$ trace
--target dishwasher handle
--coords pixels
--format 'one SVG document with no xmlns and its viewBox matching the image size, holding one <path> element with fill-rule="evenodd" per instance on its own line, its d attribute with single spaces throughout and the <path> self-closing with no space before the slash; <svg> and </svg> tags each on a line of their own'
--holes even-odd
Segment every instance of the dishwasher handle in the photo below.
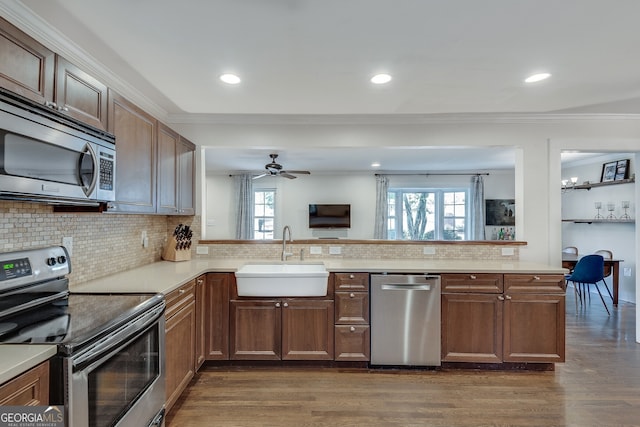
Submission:
<svg viewBox="0 0 640 427">
<path fill-rule="evenodd" d="M 390 290 L 388 291 L 396 290 L 407 291 L 411 290 L 426 291 L 431 291 L 431 284 L 383 284 L 381 286 L 381 290 Z"/>
</svg>

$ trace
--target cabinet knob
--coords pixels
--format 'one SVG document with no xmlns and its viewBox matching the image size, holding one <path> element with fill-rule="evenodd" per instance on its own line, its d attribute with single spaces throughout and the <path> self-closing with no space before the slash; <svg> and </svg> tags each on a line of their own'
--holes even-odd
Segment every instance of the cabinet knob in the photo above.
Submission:
<svg viewBox="0 0 640 427">
<path fill-rule="evenodd" d="M 57 104 L 55 102 L 47 101 L 46 101 L 44 105 L 47 107 L 52 108 L 57 108 Z"/>
<path fill-rule="evenodd" d="M 504 301 L 505 300 L 504 296 L 500 295 L 499 294 L 498 298 L 500 301 Z"/>
<path fill-rule="evenodd" d="M 473 275 L 471 275 L 468 277 L 472 280 L 478 279 L 477 278 L 477 276 Z"/>
<path fill-rule="evenodd" d="M 200 279 L 198 279 L 197 281 L 197 285 L 198 284 L 200 285 L 204 283 L 204 280 Z"/>
<path fill-rule="evenodd" d="M 352 274 L 350 274 L 349 277 L 350 279 L 354 279 L 356 277 Z"/>
<path fill-rule="evenodd" d="M 507 296 L 506 294 L 505 299 L 510 300 L 512 299 L 512 297 L 508 295 Z"/>
<path fill-rule="evenodd" d="M 354 298 L 355 296 L 355 294 L 354 293 L 350 293 L 349 297 L 350 295 L 350 298 Z"/>
<path fill-rule="evenodd" d="M 539 275 L 538 277 L 537 275 L 532 278 L 535 280 L 540 280 L 541 279 Z"/>
<path fill-rule="evenodd" d="M 289 306 L 288 303 L 284 302 L 286 303 L 283 303 L 284 308 L 285 307 L 288 307 Z"/>
<path fill-rule="evenodd" d="M 353 326 L 350 327 L 350 332 L 355 332 L 356 330 L 357 329 Z"/>
<path fill-rule="evenodd" d="M 275 307 L 278 307 L 278 309 L 281 305 L 278 301 L 276 304 L 275 302 Z"/>
<path fill-rule="evenodd" d="M 69 111 L 68 107 L 64 106 L 60 106 L 62 107 L 58 107 L 57 110 L 61 112 L 67 112 Z"/>
<path fill-rule="evenodd" d="M 179 289 L 179 293 L 181 294 L 185 293 L 185 290 L 183 289 Z"/>
</svg>

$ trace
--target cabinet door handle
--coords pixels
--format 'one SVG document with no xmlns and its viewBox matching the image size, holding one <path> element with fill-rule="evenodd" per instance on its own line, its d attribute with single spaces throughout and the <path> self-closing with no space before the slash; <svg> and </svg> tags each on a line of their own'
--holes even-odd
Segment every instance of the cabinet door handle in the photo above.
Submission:
<svg viewBox="0 0 640 427">
<path fill-rule="evenodd" d="M 471 275 L 468 277 L 472 280 L 476 280 L 477 278 L 478 277 L 474 275 Z"/>
<path fill-rule="evenodd" d="M 534 278 L 532 279 L 536 280 L 540 280 L 541 279 L 540 276 L 536 276 L 538 275 L 532 277 Z"/>
<path fill-rule="evenodd" d="M 498 295 L 498 299 L 501 301 L 504 301 L 505 300 L 504 296 L 500 295 L 499 297 Z"/>
<path fill-rule="evenodd" d="M 281 305 L 279 302 L 277 303 L 275 303 L 275 307 L 278 307 L 278 309 Z"/>
<path fill-rule="evenodd" d="M 507 295 L 505 297 L 506 300 L 510 300 L 513 298 L 511 296 Z"/>
<path fill-rule="evenodd" d="M 286 303 L 283 303 L 283 307 L 288 307 L 289 306 L 288 303 L 284 302 Z"/>
<path fill-rule="evenodd" d="M 354 293 L 350 293 L 349 297 L 350 295 L 350 298 L 354 298 L 355 296 L 355 294 Z"/>
<path fill-rule="evenodd" d="M 350 332 L 355 332 L 356 330 L 357 329 L 353 326 L 350 327 Z"/>
</svg>

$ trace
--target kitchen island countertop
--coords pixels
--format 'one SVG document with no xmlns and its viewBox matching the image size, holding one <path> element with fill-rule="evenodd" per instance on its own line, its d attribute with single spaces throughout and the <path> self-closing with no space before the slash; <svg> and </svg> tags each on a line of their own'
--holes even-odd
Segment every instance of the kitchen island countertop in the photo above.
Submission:
<svg viewBox="0 0 640 427">
<path fill-rule="evenodd" d="M 162 293 L 166 294 L 202 274 L 213 272 L 234 272 L 246 263 L 258 263 L 263 262 L 278 263 L 278 260 L 260 259 L 200 258 L 187 261 L 175 262 L 161 261 L 72 286 L 70 292 L 77 293 Z M 329 272 L 410 273 L 416 274 L 429 273 L 503 273 L 526 274 L 563 274 L 568 271 L 560 267 L 555 267 L 539 263 L 512 261 L 470 260 L 441 260 L 357 259 L 309 259 L 301 262 L 311 263 L 323 262 Z M 291 263 L 300 262 L 292 259 Z"/>
</svg>

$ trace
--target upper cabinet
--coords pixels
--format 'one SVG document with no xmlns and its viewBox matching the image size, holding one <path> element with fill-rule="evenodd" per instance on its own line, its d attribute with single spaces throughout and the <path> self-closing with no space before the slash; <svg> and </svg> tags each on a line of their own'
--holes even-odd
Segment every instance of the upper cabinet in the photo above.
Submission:
<svg viewBox="0 0 640 427">
<path fill-rule="evenodd" d="M 195 145 L 190 142 L 163 124 L 159 124 L 158 131 L 158 154 L 157 159 L 158 181 L 157 198 L 158 196 L 157 212 L 165 214 L 190 215 L 195 215 L 194 196 L 194 186 L 195 176 L 194 171 Z"/>
<path fill-rule="evenodd" d="M 54 53 L 1 18 L 0 19 L 0 86 L 10 91 L 41 104 L 53 100 L 55 55 Z"/>
<path fill-rule="evenodd" d="M 151 116 L 124 98 L 109 90 L 109 131 L 116 136 L 116 152 L 117 160 L 115 184 L 116 188 L 116 200 L 110 207 L 109 211 L 115 212 L 156 213 L 156 169 L 157 121 Z"/>
<path fill-rule="evenodd" d="M 103 130 L 107 130 L 107 86 L 58 55 L 56 61 L 55 105 L 59 110 L 76 119 Z"/>
<path fill-rule="evenodd" d="M 48 49 L 4 20 L 0 19 L 0 86 L 31 100 L 49 107 L 82 122 L 102 130 L 107 130 L 107 86 L 58 55 Z"/>
</svg>

